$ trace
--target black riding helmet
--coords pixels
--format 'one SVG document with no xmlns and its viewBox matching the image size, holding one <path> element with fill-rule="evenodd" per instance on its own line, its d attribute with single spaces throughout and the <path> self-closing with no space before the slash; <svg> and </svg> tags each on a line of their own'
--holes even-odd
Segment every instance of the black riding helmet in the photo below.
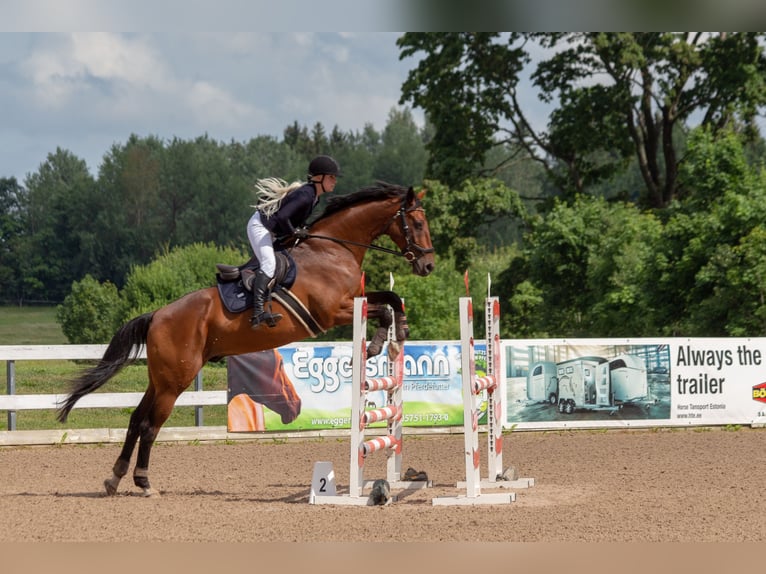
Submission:
<svg viewBox="0 0 766 574">
<path fill-rule="evenodd" d="M 320 155 L 312 159 L 308 168 L 308 175 L 311 177 L 318 175 L 333 175 L 337 177 L 341 177 L 339 164 L 331 157 L 326 155 Z"/>
</svg>

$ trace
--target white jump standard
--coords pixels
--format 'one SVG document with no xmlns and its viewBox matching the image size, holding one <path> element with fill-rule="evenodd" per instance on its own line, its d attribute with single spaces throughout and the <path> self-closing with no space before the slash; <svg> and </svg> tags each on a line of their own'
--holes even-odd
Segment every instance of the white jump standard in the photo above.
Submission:
<svg viewBox="0 0 766 574">
<path fill-rule="evenodd" d="M 473 329 L 473 307 L 471 297 L 461 297 L 459 302 L 461 334 L 461 368 L 463 388 L 466 481 L 457 483 L 458 488 L 466 487 L 466 494 L 453 497 L 440 497 L 432 499 L 432 505 L 467 505 L 512 503 L 515 499 L 515 492 L 482 493 L 482 486 L 486 488 L 526 488 L 534 484 L 534 479 L 528 478 L 506 480 L 502 458 L 503 442 L 501 417 L 503 413 L 501 385 L 499 322 L 499 300 L 495 297 L 488 297 L 485 304 L 486 344 L 486 377 L 476 377 Z M 478 398 L 485 390 L 487 394 L 488 474 L 486 481 L 480 478 L 480 454 L 478 434 Z"/>
</svg>

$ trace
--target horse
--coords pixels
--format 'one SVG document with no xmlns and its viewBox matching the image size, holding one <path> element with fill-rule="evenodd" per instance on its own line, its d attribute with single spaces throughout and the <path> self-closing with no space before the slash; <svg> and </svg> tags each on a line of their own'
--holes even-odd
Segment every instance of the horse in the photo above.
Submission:
<svg viewBox="0 0 766 574">
<path fill-rule="evenodd" d="M 78 400 L 99 388 L 137 357 L 142 347 L 146 349 L 148 386 L 130 418 L 123 447 L 112 469 L 112 477 L 103 481 L 107 495 L 114 495 L 122 478 L 127 474 L 134 449 L 139 444 L 133 475 L 134 483 L 146 497 L 160 494 L 150 484 L 148 471 L 151 451 L 158 432 L 169 416 L 179 395 L 187 388 L 205 363 L 228 356 L 271 349 L 317 334 L 276 299 L 272 303 L 274 312 L 281 312 L 283 319 L 273 326 L 262 324 L 256 329 L 251 329 L 249 313 L 232 313 L 223 305 L 216 286 L 194 291 L 160 308 L 133 318 L 117 330 L 97 364 L 83 371 L 71 383 L 70 391 L 58 409 L 57 418 L 63 423 Z M 290 249 L 298 273 L 290 291 L 302 304 L 322 330 L 353 323 L 353 300 L 364 293 L 362 262 L 368 249 L 377 249 L 404 256 L 416 276 L 427 276 L 434 270 L 435 261 L 428 223 L 422 203 L 425 192 L 383 182 L 348 194 L 329 198 L 324 209 L 300 240 L 296 240 Z M 392 290 L 367 293 L 370 313 L 385 321 L 384 304 L 393 305 L 396 324 L 396 338 L 400 340 L 408 335 L 402 301 Z M 374 241 L 382 236 L 389 236 L 400 251 L 374 245 Z"/>
</svg>

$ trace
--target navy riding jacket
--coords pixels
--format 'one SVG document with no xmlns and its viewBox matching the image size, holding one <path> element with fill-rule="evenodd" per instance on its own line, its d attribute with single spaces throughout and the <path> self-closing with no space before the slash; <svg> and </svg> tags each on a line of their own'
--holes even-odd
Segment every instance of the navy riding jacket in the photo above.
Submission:
<svg viewBox="0 0 766 574">
<path fill-rule="evenodd" d="M 314 183 L 307 183 L 302 186 L 290 192 L 283 197 L 279 208 L 275 213 L 268 217 L 261 212 L 261 221 L 265 227 L 278 236 L 285 236 L 293 234 L 296 228 L 304 226 L 318 200 Z"/>
</svg>

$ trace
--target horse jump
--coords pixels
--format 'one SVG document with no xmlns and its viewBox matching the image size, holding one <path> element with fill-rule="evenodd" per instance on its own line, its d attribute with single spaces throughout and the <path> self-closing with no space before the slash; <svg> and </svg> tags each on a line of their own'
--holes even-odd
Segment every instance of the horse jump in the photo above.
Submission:
<svg viewBox="0 0 766 574">
<path fill-rule="evenodd" d="M 364 479 L 364 465 L 367 455 L 377 451 L 385 451 L 387 455 L 387 481 L 391 488 L 416 488 L 428 486 L 426 481 L 401 481 L 403 396 L 404 350 L 402 342 L 395 339 L 392 325 L 389 329 L 388 342 L 387 376 L 378 378 L 366 378 L 367 347 L 366 338 L 368 302 L 366 297 L 356 297 L 354 302 L 352 369 L 351 432 L 350 437 L 349 496 L 316 496 L 310 499 L 311 504 L 326 504 L 366 505 L 369 501 L 363 495 L 365 489 L 374 483 Z M 365 410 L 367 392 L 386 391 L 386 406 Z M 387 421 L 386 434 L 365 440 L 365 430 L 368 425 L 380 421 Z"/>
<path fill-rule="evenodd" d="M 502 398 L 499 381 L 502 375 L 500 366 L 499 301 L 497 297 L 487 297 L 485 302 L 486 376 L 480 377 L 476 376 L 473 328 L 473 306 L 471 297 L 461 297 L 459 301 L 461 341 L 461 366 L 463 389 L 466 481 L 457 483 L 458 488 L 466 487 L 466 496 L 432 498 L 432 505 L 506 504 L 515 501 L 515 493 L 481 493 L 481 487 L 494 488 L 526 488 L 534 484 L 534 479 L 528 478 L 506 480 L 503 469 Z M 480 474 L 480 456 L 478 432 L 478 398 L 486 390 L 487 396 L 488 476 L 487 480 L 482 480 Z"/>
</svg>

